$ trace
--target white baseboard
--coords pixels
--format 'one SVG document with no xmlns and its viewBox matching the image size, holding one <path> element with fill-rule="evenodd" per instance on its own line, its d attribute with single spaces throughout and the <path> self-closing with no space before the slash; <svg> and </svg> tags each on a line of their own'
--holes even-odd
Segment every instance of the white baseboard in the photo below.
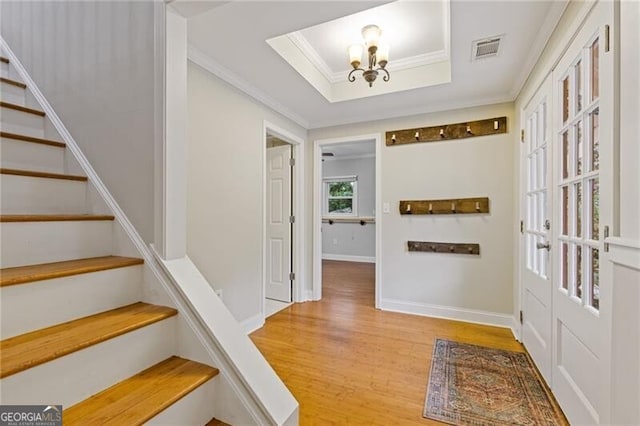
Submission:
<svg viewBox="0 0 640 426">
<path fill-rule="evenodd" d="M 313 291 L 311 290 L 304 290 L 304 298 L 303 302 L 309 301 L 313 301 L 314 300 L 313 295 Z"/>
<path fill-rule="evenodd" d="M 518 342 L 522 342 L 520 333 L 521 329 L 521 325 L 515 316 L 513 318 L 512 316 L 512 321 L 511 330 L 514 337 Z"/>
<path fill-rule="evenodd" d="M 377 258 L 371 256 L 367 256 L 345 255 L 338 254 L 322 253 L 322 259 L 324 260 L 345 261 L 352 262 L 375 263 Z"/>
<path fill-rule="evenodd" d="M 447 319 L 493 326 L 512 329 L 515 319 L 510 315 L 455 307 L 435 305 L 393 299 L 381 299 L 380 304 L 380 309 L 389 311 L 412 314 L 431 317 Z"/>
<path fill-rule="evenodd" d="M 265 324 L 265 320 L 262 314 L 258 314 L 241 321 L 240 324 L 247 335 L 261 328 Z"/>
</svg>

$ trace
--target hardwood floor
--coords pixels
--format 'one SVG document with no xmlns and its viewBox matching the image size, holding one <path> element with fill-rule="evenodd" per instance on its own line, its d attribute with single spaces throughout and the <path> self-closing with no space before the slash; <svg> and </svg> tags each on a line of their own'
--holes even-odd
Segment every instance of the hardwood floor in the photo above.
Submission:
<svg viewBox="0 0 640 426">
<path fill-rule="evenodd" d="M 423 425 L 440 423 L 422 418 L 423 409 L 434 339 L 441 338 L 511 350 L 523 351 L 508 329 L 381 311 L 374 309 L 374 264 L 323 261 L 323 297 L 321 301 L 295 304 L 267 319 L 265 326 L 251 335 L 252 339 L 300 403 L 300 425 Z"/>
</svg>

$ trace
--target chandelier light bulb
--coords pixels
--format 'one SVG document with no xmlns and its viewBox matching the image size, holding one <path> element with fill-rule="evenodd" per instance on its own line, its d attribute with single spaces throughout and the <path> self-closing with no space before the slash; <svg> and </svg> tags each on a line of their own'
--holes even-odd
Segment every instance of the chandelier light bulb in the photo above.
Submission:
<svg viewBox="0 0 640 426">
<path fill-rule="evenodd" d="M 362 30 L 362 35 L 364 39 L 367 48 L 373 47 L 377 47 L 381 36 L 381 32 L 380 28 L 376 25 L 366 25 Z"/>
<path fill-rule="evenodd" d="M 363 46 L 359 44 L 354 44 L 349 47 L 348 50 L 351 65 L 355 68 L 358 68 L 361 63 L 363 51 Z"/>
<path fill-rule="evenodd" d="M 388 61 L 389 55 L 389 46 L 388 44 L 384 42 L 380 42 L 377 49 L 376 56 L 377 62 L 381 67 L 385 67 Z"/>
</svg>

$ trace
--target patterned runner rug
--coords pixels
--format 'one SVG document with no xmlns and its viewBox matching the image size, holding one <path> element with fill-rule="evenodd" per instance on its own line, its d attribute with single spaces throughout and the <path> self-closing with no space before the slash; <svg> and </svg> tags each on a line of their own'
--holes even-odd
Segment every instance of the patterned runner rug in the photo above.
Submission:
<svg viewBox="0 0 640 426">
<path fill-rule="evenodd" d="M 490 426 L 501 425 L 568 425 L 567 421 L 532 364 L 527 354 L 484 347 L 445 340 L 437 339 L 434 349 L 424 412 L 424 417 L 456 425 Z"/>
</svg>

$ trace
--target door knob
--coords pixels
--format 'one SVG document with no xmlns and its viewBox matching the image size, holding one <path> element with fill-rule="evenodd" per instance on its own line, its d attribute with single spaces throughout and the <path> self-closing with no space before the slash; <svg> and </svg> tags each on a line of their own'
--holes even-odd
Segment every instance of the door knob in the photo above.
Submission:
<svg viewBox="0 0 640 426">
<path fill-rule="evenodd" d="M 544 243 L 537 242 L 536 247 L 538 249 L 546 249 L 548 252 L 550 249 L 550 244 L 548 241 Z"/>
</svg>

